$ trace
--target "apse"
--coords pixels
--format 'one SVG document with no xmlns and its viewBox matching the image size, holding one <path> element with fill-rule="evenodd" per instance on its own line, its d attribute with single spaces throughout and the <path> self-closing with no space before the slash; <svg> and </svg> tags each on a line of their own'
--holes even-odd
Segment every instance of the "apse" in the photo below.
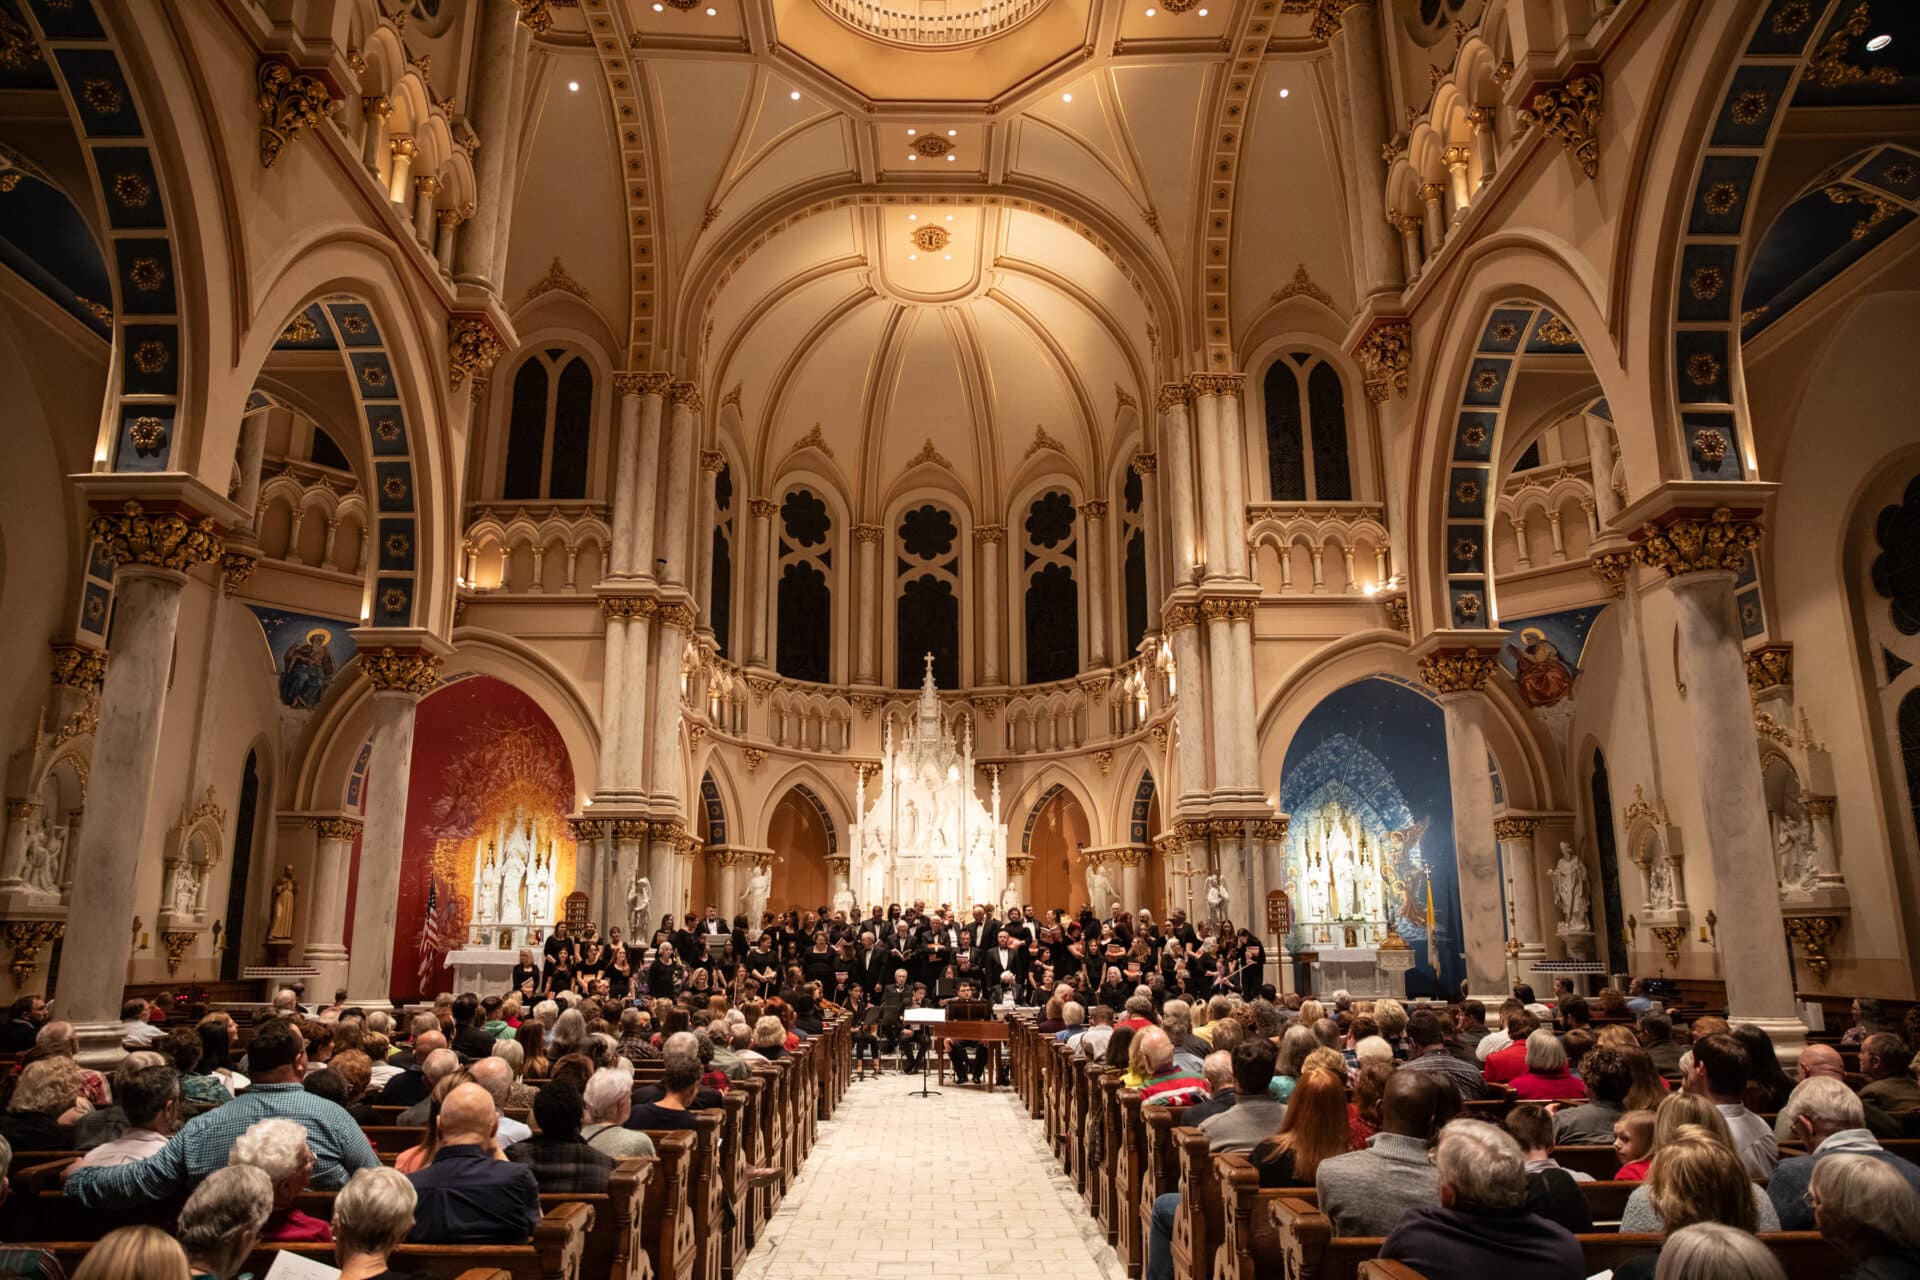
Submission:
<svg viewBox="0 0 1920 1280">
<path fill-rule="evenodd" d="M 1380 860 L 1379 904 L 1414 954 L 1414 967 L 1407 975 L 1409 996 L 1457 991 L 1465 973 L 1453 837 L 1453 816 L 1443 722 L 1439 707 L 1409 686 L 1387 678 L 1368 678 L 1335 691 L 1310 711 L 1291 741 L 1282 767 L 1279 808 L 1290 816 L 1285 875 L 1296 926 L 1287 949 L 1342 944 L 1346 924 L 1372 915 L 1365 888 L 1348 888 L 1351 878 L 1328 884 L 1328 901 L 1317 911 L 1313 890 L 1317 868 L 1332 850 L 1359 851 L 1361 843 Z M 1320 916 L 1330 936 L 1322 939 L 1308 917 Z"/>
<path fill-rule="evenodd" d="M 391 999 L 412 1001 L 450 988 L 451 976 L 444 957 L 483 931 L 487 946 L 498 945 L 503 932 L 519 925 L 512 942 L 538 948 L 574 887 L 576 855 L 567 820 L 577 803 L 572 763 L 559 731 L 533 698 L 506 682 L 487 676 L 469 676 L 446 683 L 419 704 L 416 714 L 394 944 Z M 502 873 L 517 860 L 523 869 L 516 876 Z M 550 886 L 534 889 L 540 875 L 550 876 Z M 551 892 L 543 912 L 537 893 Z"/>
</svg>

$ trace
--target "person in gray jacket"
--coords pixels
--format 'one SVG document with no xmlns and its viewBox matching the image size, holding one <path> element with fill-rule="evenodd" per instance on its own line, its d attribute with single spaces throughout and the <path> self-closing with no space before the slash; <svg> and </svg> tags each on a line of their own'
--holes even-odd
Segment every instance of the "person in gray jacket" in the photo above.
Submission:
<svg viewBox="0 0 1920 1280">
<path fill-rule="evenodd" d="M 1269 1040 L 1255 1039 L 1241 1044 L 1234 1049 L 1232 1060 L 1234 1082 L 1237 1100 L 1231 1108 L 1202 1120 L 1198 1126 L 1208 1137 L 1210 1152 L 1250 1152 L 1257 1144 L 1277 1134 L 1286 1113 L 1286 1104 L 1270 1098 L 1268 1091 L 1276 1060 L 1275 1048 Z"/>
<path fill-rule="evenodd" d="M 1387 1236 L 1409 1209 L 1439 1205 L 1439 1173 L 1428 1157 L 1429 1140 L 1458 1108 L 1457 1097 L 1446 1083 L 1420 1072 L 1395 1071 L 1387 1080 L 1382 1106 L 1383 1124 L 1366 1149 L 1322 1161 L 1316 1175 L 1317 1203 L 1330 1220 L 1334 1236 Z"/>
</svg>

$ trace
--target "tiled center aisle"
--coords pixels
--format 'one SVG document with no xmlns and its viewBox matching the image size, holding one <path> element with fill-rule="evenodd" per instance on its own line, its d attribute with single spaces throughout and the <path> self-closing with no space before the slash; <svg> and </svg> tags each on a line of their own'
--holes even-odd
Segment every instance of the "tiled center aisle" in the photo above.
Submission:
<svg viewBox="0 0 1920 1280">
<path fill-rule="evenodd" d="M 737 1280 L 924 1280 L 936 1276 L 970 1280 L 1023 1280 L 1043 1271 L 1049 1280 L 1124 1280 L 1125 1273 L 1102 1231 L 1044 1146 L 1041 1124 L 1025 1116 L 1012 1089 L 998 1088 L 991 1094 L 949 1082 L 938 1098 L 911 1098 L 921 1078 L 889 1075 L 854 1084 L 804 1165 L 801 1175 L 741 1269 Z"/>
</svg>

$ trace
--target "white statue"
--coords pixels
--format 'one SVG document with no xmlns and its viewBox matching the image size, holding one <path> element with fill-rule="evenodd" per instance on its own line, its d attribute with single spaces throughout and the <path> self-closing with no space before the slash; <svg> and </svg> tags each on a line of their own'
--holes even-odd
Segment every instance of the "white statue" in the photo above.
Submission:
<svg viewBox="0 0 1920 1280">
<path fill-rule="evenodd" d="M 853 919 L 856 906 L 854 894 L 849 887 L 842 886 L 832 897 L 832 910 L 849 921 Z"/>
<path fill-rule="evenodd" d="M 493 850 L 489 847 L 485 861 L 476 873 L 473 920 L 476 926 L 489 925 L 497 919 L 500 894 L 500 874 L 493 855 Z"/>
<path fill-rule="evenodd" d="M 1801 814 L 1789 810 L 1778 819 L 1776 830 L 1776 850 L 1779 882 L 1782 888 L 1795 890 L 1811 888 L 1818 874 L 1811 823 Z"/>
<path fill-rule="evenodd" d="M 46 838 L 49 851 L 46 890 L 53 893 L 67 882 L 67 866 L 71 851 L 70 839 L 71 834 L 66 827 L 50 822 Z"/>
<path fill-rule="evenodd" d="M 1566 931 L 1582 932 L 1591 930 L 1588 872 L 1567 841 L 1560 844 L 1561 856 L 1551 872 L 1556 906 L 1561 924 Z"/>
<path fill-rule="evenodd" d="M 527 923 L 546 925 L 552 922 L 555 888 L 552 854 L 550 850 L 544 861 L 536 863 L 529 873 L 527 884 L 528 915 Z"/>
<path fill-rule="evenodd" d="M 757 937 L 771 892 L 771 864 L 762 862 L 757 864 L 749 878 L 744 894 L 744 904 L 750 937 Z"/>
<path fill-rule="evenodd" d="M 628 886 L 627 899 L 629 918 L 629 936 L 636 945 L 648 945 L 651 940 L 649 933 L 651 892 L 650 879 L 636 869 L 636 873 Z"/>
<path fill-rule="evenodd" d="M 1002 918 L 1006 917 L 1012 910 L 1021 906 L 1021 897 L 1018 887 L 1010 881 L 1002 891 L 1000 902 Z"/>
<path fill-rule="evenodd" d="M 1090 905 L 1097 915 L 1107 911 L 1120 899 L 1113 882 L 1103 866 L 1089 859 L 1086 874 Z"/>
<path fill-rule="evenodd" d="M 52 892 L 58 888 L 58 872 L 54 841 L 57 837 L 50 829 L 50 824 L 38 823 L 28 820 L 21 877 L 31 888 L 44 892 Z"/>
<path fill-rule="evenodd" d="M 192 863 L 182 862 L 176 866 L 171 899 L 171 907 L 174 914 L 180 916 L 191 916 L 194 912 L 198 894 L 198 877 Z"/>
<path fill-rule="evenodd" d="M 508 923 L 528 923 L 524 908 L 524 889 L 528 864 L 521 852 L 524 842 L 518 823 L 507 843 L 500 873 L 499 919 Z"/>
<path fill-rule="evenodd" d="M 1328 897 L 1325 880 L 1313 877 L 1308 883 L 1309 912 L 1308 919 L 1318 922 L 1328 920 Z"/>
<path fill-rule="evenodd" d="M 1648 909 L 1657 911 L 1670 910 L 1674 904 L 1674 889 L 1671 865 L 1664 857 L 1655 857 L 1649 867 L 1648 894 Z"/>
<path fill-rule="evenodd" d="M 1206 898 L 1209 919 L 1217 924 L 1223 922 L 1228 918 L 1231 903 L 1231 893 L 1223 877 L 1216 873 L 1212 873 L 1207 876 L 1206 885 Z"/>
</svg>

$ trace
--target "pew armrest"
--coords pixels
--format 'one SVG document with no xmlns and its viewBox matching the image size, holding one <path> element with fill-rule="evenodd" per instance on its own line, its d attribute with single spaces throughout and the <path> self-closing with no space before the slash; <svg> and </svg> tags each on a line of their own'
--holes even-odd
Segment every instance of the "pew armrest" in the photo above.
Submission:
<svg viewBox="0 0 1920 1280">
<path fill-rule="evenodd" d="M 1424 1275 L 1401 1261 L 1375 1258 L 1361 1262 L 1358 1271 L 1360 1280 L 1425 1280 Z"/>
<path fill-rule="evenodd" d="M 534 1231 L 532 1243 L 539 1260 L 543 1280 L 578 1280 L 588 1236 L 596 1217 L 594 1206 L 581 1202 L 572 1202 L 556 1206 L 542 1216 Z"/>
</svg>

